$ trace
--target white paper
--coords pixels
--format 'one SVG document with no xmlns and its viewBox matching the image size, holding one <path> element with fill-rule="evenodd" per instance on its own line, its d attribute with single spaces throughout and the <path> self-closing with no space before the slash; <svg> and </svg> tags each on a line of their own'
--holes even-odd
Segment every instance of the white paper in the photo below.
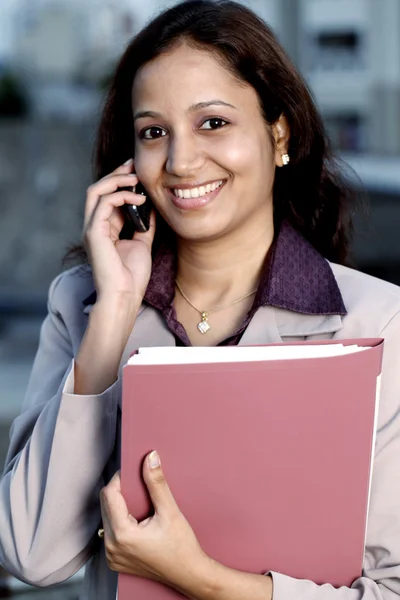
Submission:
<svg viewBox="0 0 400 600">
<path fill-rule="evenodd" d="M 137 353 L 128 360 L 128 364 L 148 365 L 153 364 L 184 364 L 207 363 L 246 362 L 272 360 L 284 360 L 308 358 L 318 358 L 344 355 L 362 351 L 368 348 L 363 346 L 351 345 L 346 346 L 340 343 L 335 344 L 313 345 L 294 345 L 286 344 L 279 346 L 249 346 L 177 347 L 156 347 L 140 348 Z"/>
<path fill-rule="evenodd" d="M 369 482 L 368 497 L 366 519 L 365 537 L 364 542 L 364 548 L 366 544 L 366 539 L 368 527 L 368 521 L 370 500 L 372 483 L 373 470 L 375 454 L 376 437 L 377 431 L 379 411 L 380 401 L 381 387 L 382 373 L 377 377 L 376 388 L 375 404 L 374 421 L 374 425 L 372 443 L 371 454 L 370 475 Z"/>
</svg>

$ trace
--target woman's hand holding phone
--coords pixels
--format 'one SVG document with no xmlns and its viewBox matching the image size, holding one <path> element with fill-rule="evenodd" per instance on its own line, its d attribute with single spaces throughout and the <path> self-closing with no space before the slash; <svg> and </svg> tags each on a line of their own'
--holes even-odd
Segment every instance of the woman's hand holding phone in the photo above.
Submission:
<svg viewBox="0 0 400 600">
<path fill-rule="evenodd" d="M 75 361 L 74 372 L 74 393 L 80 395 L 100 394 L 117 380 L 121 359 L 143 298 L 151 273 L 152 260 L 151 251 L 155 230 L 155 215 L 151 213 L 149 230 L 143 233 L 135 232 L 133 239 L 120 239 L 120 233 L 124 224 L 124 219 L 121 209 L 123 205 L 142 205 L 145 201 L 145 197 L 130 190 L 137 184 L 138 178 L 132 173 L 133 161 L 120 167 L 88 188 L 85 211 L 84 226 L 84 241 L 92 268 L 97 294 L 97 301 L 90 314 L 88 325 Z"/>
<path fill-rule="evenodd" d="M 151 213 L 149 230 L 145 232 L 136 231 L 132 239 L 120 239 L 120 234 L 124 224 L 124 217 L 121 209 L 122 205 L 139 206 L 146 202 L 146 197 L 130 190 L 138 184 L 138 179 L 132 171 L 133 167 L 133 160 L 128 163 L 120 166 L 114 171 L 89 187 L 87 194 L 84 224 L 84 241 L 92 267 L 97 292 L 98 300 L 114 298 L 123 295 L 133 299 L 134 304 L 140 305 L 150 277 L 152 261 L 151 256 L 151 249 L 155 231 L 155 214 Z"/>
</svg>

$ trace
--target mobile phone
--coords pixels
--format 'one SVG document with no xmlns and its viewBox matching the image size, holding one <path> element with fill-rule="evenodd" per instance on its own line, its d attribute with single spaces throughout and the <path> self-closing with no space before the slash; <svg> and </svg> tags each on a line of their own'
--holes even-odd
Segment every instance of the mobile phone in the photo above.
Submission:
<svg viewBox="0 0 400 600">
<path fill-rule="evenodd" d="M 124 204 L 121 208 L 124 216 L 125 222 L 120 234 L 120 239 L 132 239 L 133 235 L 135 231 L 142 232 L 148 231 L 150 224 L 150 216 L 152 208 L 151 201 L 147 192 L 142 184 L 139 181 L 136 186 L 130 187 L 124 187 L 119 189 L 132 191 L 138 194 L 146 195 L 146 200 L 143 204 L 139 206 L 128 204 Z"/>
</svg>

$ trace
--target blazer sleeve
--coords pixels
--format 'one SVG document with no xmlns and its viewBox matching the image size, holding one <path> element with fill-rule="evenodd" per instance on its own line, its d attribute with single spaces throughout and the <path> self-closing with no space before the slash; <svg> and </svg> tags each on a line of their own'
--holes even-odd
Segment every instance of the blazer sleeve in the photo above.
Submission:
<svg viewBox="0 0 400 600">
<path fill-rule="evenodd" d="M 318 585 L 311 581 L 294 579 L 283 574 L 271 572 L 274 586 L 273 600 L 395 600 L 400 598 L 400 313 L 396 313 L 378 336 L 385 339 L 377 433 L 368 520 L 366 545 L 362 577 L 356 580 L 350 588 L 344 587 L 337 589 L 328 584 Z"/>
<path fill-rule="evenodd" d="M 52 283 L 49 293 L 48 314 L 42 326 L 39 345 L 21 414 L 14 422 L 11 429 L 9 450 L 0 484 L 0 562 L 10 573 L 31 584 L 39 586 L 50 585 L 65 580 L 81 568 L 91 554 L 96 531 L 101 519 L 99 492 L 103 484 L 103 470 L 114 448 L 117 416 L 117 383 L 99 395 L 74 395 L 74 365 L 72 344 L 68 330 L 60 310 L 70 295 L 68 272 L 60 276 Z"/>
</svg>

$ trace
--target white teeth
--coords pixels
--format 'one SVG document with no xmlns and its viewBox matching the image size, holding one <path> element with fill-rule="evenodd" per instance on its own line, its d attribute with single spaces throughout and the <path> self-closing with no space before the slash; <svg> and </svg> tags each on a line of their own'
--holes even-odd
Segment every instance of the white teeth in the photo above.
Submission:
<svg viewBox="0 0 400 600">
<path fill-rule="evenodd" d="M 205 186 L 201 186 L 197 188 L 183 189 L 173 189 L 173 194 L 179 198 L 196 198 L 201 197 L 215 190 L 223 184 L 223 180 L 209 184 Z"/>
</svg>

